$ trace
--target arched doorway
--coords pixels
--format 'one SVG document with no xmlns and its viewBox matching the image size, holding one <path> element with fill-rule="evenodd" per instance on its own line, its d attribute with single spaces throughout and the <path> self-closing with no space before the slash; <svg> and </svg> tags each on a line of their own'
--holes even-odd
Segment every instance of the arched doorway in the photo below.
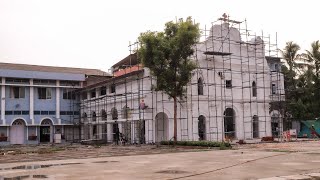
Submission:
<svg viewBox="0 0 320 180">
<path fill-rule="evenodd" d="M 53 126 L 52 121 L 49 119 L 44 119 L 41 121 L 40 132 L 40 142 L 42 143 L 44 143 L 53 142 L 50 140 L 54 138 L 52 138 Z"/>
<path fill-rule="evenodd" d="M 139 123 L 139 130 L 140 134 L 139 132 L 140 137 L 139 138 L 140 144 L 142 144 L 146 143 L 145 138 L 145 120 L 140 120 Z"/>
<path fill-rule="evenodd" d="M 13 122 L 11 127 L 10 128 L 10 143 L 13 144 L 24 144 L 25 138 L 25 128 L 26 124 L 25 123 L 22 119 L 18 119 Z"/>
<path fill-rule="evenodd" d="M 259 117 L 256 115 L 254 115 L 252 121 L 252 129 L 253 135 L 252 133 L 253 137 L 254 138 L 259 138 Z"/>
<path fill-rule="evenodd" d="M 275 137 L 279 137 L 280 127 L 280 115 L 277 113 L 273 112 L 271 116 L 271 122 L 272 136 Z"/>
<path fill-rule="evenodd" d="M 115 121 L 112 125 L 112 131 L 113 137 L 113 141 L 117 143 L 115 144 L 118 144 L 120 132 L 118 122 L 117 123 L 118 117 L 118 112 L 116 108 L 117 107 L 113 107 L 111 110 L 111 112 L 112 120 L 116 120 Z"/>
<path fill-rule="evenodd" d="M 168 140 L 168 115 L 167 117 L 166 113 L 160 112 L 155 117 L 155 131 L 156 129 L 155 136 L 155 141 L 158 142 L 164 141 Z"/>
<path fill-rule="evenodd" d="M 198 133 L 200 142 L 202 140 L 206 140 L 206 121 L 205 123 L 206 118 L 202 115 L 201 114 L 198 118 Z"/>
<path fill-rule="evenodd" d="M 123 121 L 122 128 L 122 134 L 123 138 L 128 142 L 126 143 L 130 143 L 131 141 L 131 121 L 125 121 L 124 123 Z"/>
<path fill-rule="evenodd" d="M 235 113 L 233 109 L 231 108 L 227 108 L 224 113 L 224 134 L 226 139 L 230 139 L 231 137 L 231 139 L 235 138 Z"/>
</svg>

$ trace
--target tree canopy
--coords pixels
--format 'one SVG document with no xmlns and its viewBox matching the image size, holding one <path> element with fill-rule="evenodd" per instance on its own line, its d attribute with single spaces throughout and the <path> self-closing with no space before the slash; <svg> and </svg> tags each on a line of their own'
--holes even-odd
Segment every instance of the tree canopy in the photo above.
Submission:
<svg viewBox="0 0 320 180">
<path fill-rule="evenodd" d="M 200 35 L 198 24 L 194 24 L 191 17 L 188 17 L 185 22 L 181 20 L 177 23 L 171 22 L 166 22 L 164 32 L 154 32 L 148 31 L 140 34 L 139 41 L 141 46 L 138 52 L 139 57 L 145 67 L 149 68 L 153 76 L 157 78 L 156 90 L 160 90 L 166 92 L 171 97 L 181 97 L 184 93 L 184 88 L 190 80 L 192 75 L 191 73 L 196 67 L 195 63 L 189 58 L 194 52 L 193 44 L 195 45 Z"/>
<path fill-rule="evenodd" d="M 286 112 L 291 115 L 293 120 L 301 120 L 314 119 L 320 117 L 320 81 L 319 77 L 320 59 L 320 46 L 319 41 L 314 41 L 311 45 L 310 51 L 306 50 L 306 53 L 298 54 L 298 50 L 300 49 L 299 45 L 292 42 L 287 42 L 286 46 L 282 52 L 283 58 L 287 63 L 289 67 L 283 66 L 282 71 L 284 75 L 285 84 L 286 104 Z M 301 61 L 302 60 L 309 62 L 307 69 L 302 69 L 298 66 L 295 65 L 297 60 Z"/>
<path fill-rule="evenodd" d="M 167 22 L 163 31 L 161 32 L 155 32 L 149 31 L 142 33 L 138 39 L 140 44 L 140 47 L 138 51 L 138 57 L 144 66 L 150 69 L 151 74 L 155 77 L 157 82 L 155 86 L 155 90 L 165 92 L 170 97 L 174 99 L 174 136 L 175 142 L 177 135 L 176 129 L 177 113 L 177 98 L 182 98 L 185 94 L 185 88 L 192 78 L 192 72 L 196 67 L 195 62 L 190 59 L 191 56 L 194 52 L 194 45 L 198 42 L 200 35 L 199 25 L 194 23 L 191 17 L 187 17 L 185 21 L 181 19 L 177 22 Z"/>
</svg>

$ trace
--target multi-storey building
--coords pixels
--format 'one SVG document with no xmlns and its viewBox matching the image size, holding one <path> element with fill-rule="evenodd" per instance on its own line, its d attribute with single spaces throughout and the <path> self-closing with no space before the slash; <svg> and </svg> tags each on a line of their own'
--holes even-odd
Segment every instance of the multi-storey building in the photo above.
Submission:
<svg viewBox="0 0 320 180">
<path fill-rule="evenodd" d="M 279 75 L 280 71 L 274 71 L 276 67 L 280 68 L 278 62 L 279 58 L 265 57 L 265 42 L 259 37 L 254 37 L 246 42 L 241 37 L 241 32 L 229 23 L 214 24 L 205 40 L 196 45 L 193 59 L 198 64 L 192 79 L 186 89 L 186 97 L 180 100 L 178 106 L 178 140 L 198 140 L 221 141 L 228 139 L 259 139 L 266 136 L 271 136 L 273 130 L 279 132 L 280 122 L 272 122 L 272 115 L 281 115 L 276 106 L 271 111 L 270 104 L 276 104 L 281 102 L 284 94 L 283 87 L 283 76 Z M 102 139 L 110 142 L 115 140 L 119 131 L 130 143 L 147 142 L 152 143 L 164 140 L 173 140 L 173 101 L 165 93 L 154 91 L 156 80 L 150 73 L 148 69 L 140 65 L 136 54 L 132 54 L 112 66 L 114 77 L 103 82 L 89 86 L 82 90 L 84 95 L 81 100 L 82 132 L 82 140 Z M 236 24 L 240 22 L 231 21 Z"/>
<path fill-rule="evenodd" d="M 131 54 L 112 66 L 112 78 L 104 72 L 98 70 L 10 64 L 1 64 L 0 74 L 1 80 L 1 105 L 0 138 L 1 144 L 27 144 L 43 142 L 60 142 L 60 139 L 67 140 L 80 140 L 84 141 L 99 140 L 110 142 L 117 141 L 121 136 L 130 143 L 152 143 L 173 139 L 174 112 L 173 101 L 163 92 L 153 90 L 157 82 L 148 69 L 141 65 L 136 54 Z M 195 52 L 191 58 L 197 65 L 190 82 L 186 88 L 186 95 L 178 102 L 177 117 L 178 140 L 197 140 L 220 141 L 235 139 L 251 140 L 273 135 L 280 135 L 282 126 L 281 115 L 281 107 L 284 99 L 283 76 L 279 70 L 281 64 L 279 58 L 266 56 L 265 42 L 262 38 L 254 36 L 249 39 L 248 31 L 241 32 L 240 22 L 222 19 L 221 24 L 215 24 L 209 30 L 205 30 L 205 37 L 194 47 Z"/>
<path fill-rule="evenodd" d="M 36 144 L 40 142 L 59 142 L 62 140 L 79 139 L 79 129 L 75 126 L 79 121 L 79 99 L 75 94 L 76 90 L 82 88 L 87 83 L 86 80 L 96 76 L 103 79 L 108 78 L 108 74 L 102 71 L 94 69 L 69 68 L 61 67 L 40 66 L 19 64 L 0 63 L 0 87 L 1 100 L 0 107 L 1 111 L 0 128 L 0 145 L 7 144 Z"/>
</svg>

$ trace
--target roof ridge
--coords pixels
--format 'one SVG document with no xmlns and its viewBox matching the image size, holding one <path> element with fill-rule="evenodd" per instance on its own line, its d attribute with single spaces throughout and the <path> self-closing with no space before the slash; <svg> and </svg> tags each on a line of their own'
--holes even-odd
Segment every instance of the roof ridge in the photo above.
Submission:
<svg viewBox="0 0 320 180">
<path fill-rule="evenodd" d="M 103 71 L 99 69 L 84 68 L 72 67 L 52 66 L 42 65 L 24 64 L 14 63 L 0 62 L 0 68 L 15 70 L 35 71 L 50 72 L 70 73 L 77 74 L 97 75 L 102 76 L 112 76 L 107 72 Z"/>
</svg>

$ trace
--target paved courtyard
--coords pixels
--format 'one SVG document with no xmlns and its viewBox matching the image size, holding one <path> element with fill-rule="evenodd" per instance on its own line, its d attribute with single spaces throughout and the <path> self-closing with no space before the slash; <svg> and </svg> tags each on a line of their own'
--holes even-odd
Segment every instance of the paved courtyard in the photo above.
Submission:
<svg viewBox="0 0 320 180">
<path fill-rule="evenodd" d="M 320 141 L 307 141 L 305 142 L 273 143 L 256 144 L 236 146 L 231 150 L 177 148 L 167 147 L 145 146 L 138 147 L 132 146 L 119 147 L 111 146 L 93 147 L 95 146 L 43 147 L 35 147 L 5 148 L 1 150 L 4 155 L 0 155 L 0 180 L 13 178 L 18 179 L 118 179 L 185 179 L 244 179 L 242 180 L 267 178 L 279 176 L 293 176 L 279 179 L 297 179 L 299 174 L 320 173 Z M 304 176 L 299 179 L 312 179 L 311 176 Z M 20 149 L 16 153 L 14 149 Z"/>
</svg>

